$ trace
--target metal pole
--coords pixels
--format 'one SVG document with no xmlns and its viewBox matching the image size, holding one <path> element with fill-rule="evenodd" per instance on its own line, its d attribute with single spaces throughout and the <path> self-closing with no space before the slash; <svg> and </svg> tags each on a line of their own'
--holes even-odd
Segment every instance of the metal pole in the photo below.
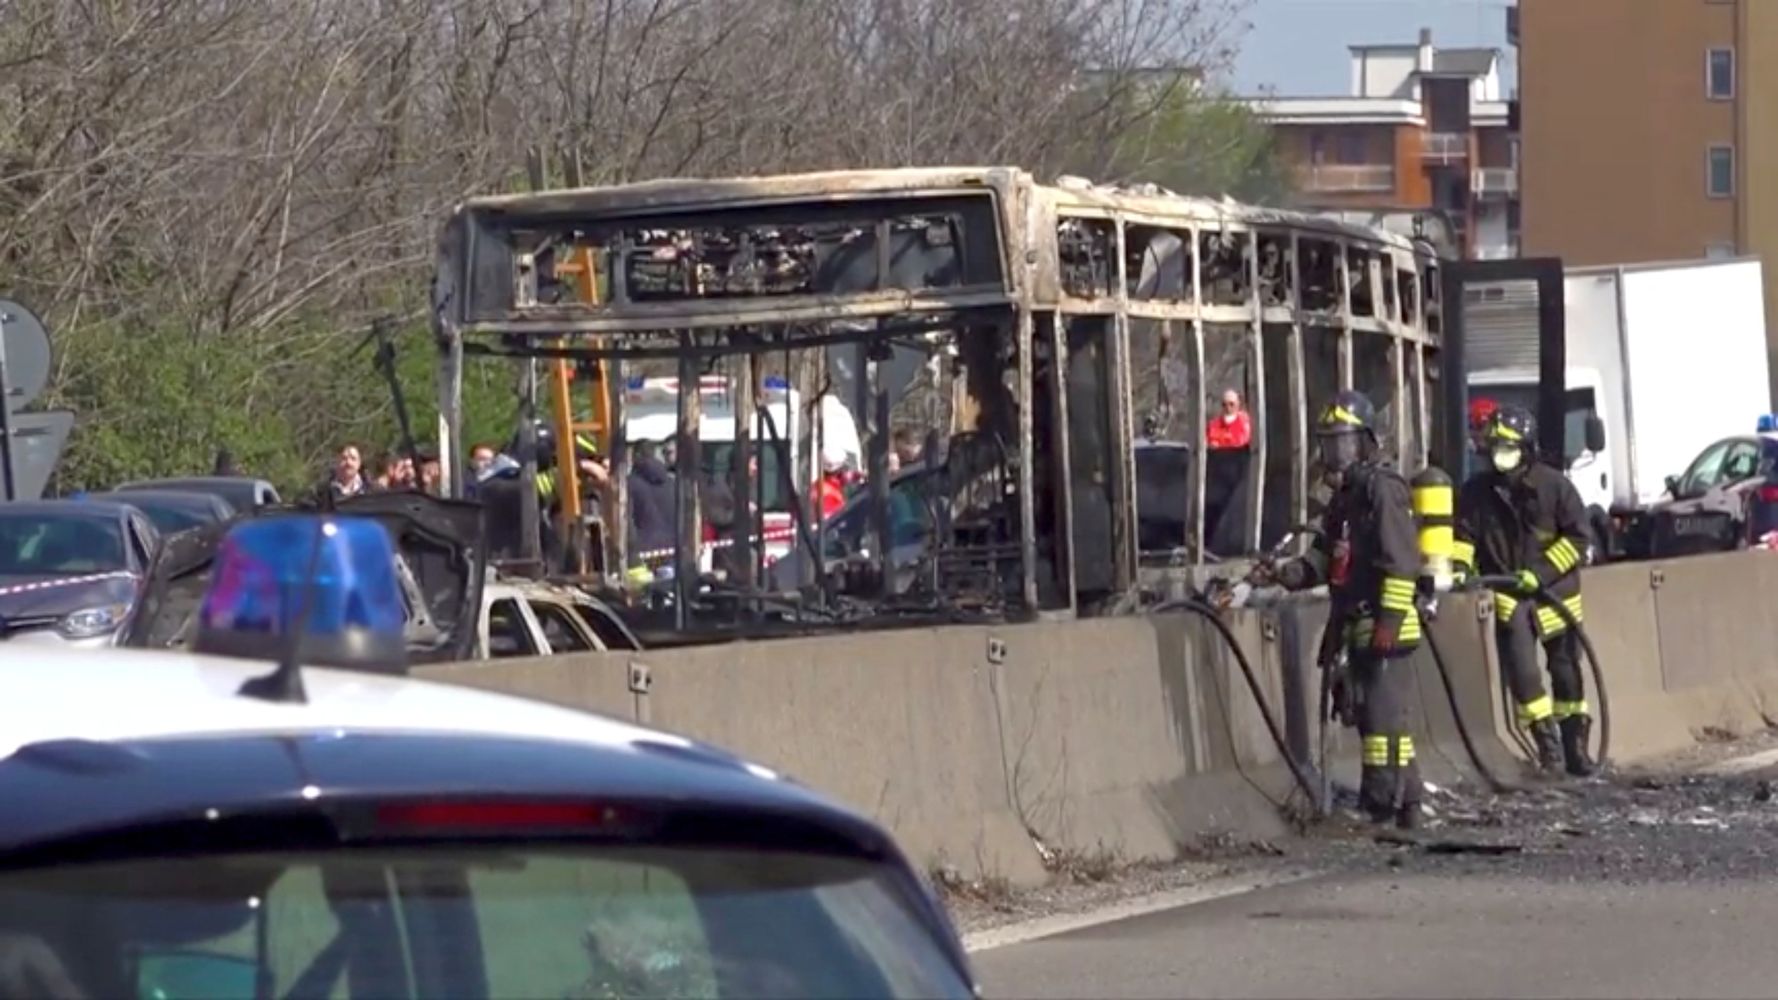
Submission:
<svg viewBox="0 0 1778 1000">
<path fill-rule="evenodd" d="M 10 315 L 0 311 L 0 483 L 3 487 L 4 500 L 10 502 L 17 499 L 11 425 L 11 386 L 7 375 L 4 324 L 14 318 Z"/>
<path fill-rule="evenodd" d="M 526 359 L 521 370 L 521 421 L 519 431 L 520 449 L 522 453 L 521 492 L 523 499 L 520 510 L 521 558 L 529 565 L 536 566 L 541 562 L 540 501 L 537 490 L 536 382 L 537 364 L 536 359 Z"/>
<path fill-rule="evenodd" d="M 673 470 L 678 520 L 674 556 L 675 614 L 676 628 L 683 631 L 688 625 L 688 603 L 696 593 L 701 561 L 701 519 L 699 507 L 701 398 L 700 374 L 695 353 L 696 335 L 688 330 L 682 335 L 681 344 L 683 349 L 678 366 L 676 456 Z"/>
<path fill-rule="evenodd" d="M 757 580 L 753 550 L 764 541 L 756 538 L 757 524 L 753 511 L 754 477 L 749 467 L 756 450 L 753 431 L 757 420 L 757 384 L 753 356 L 745 353 L 734 360 L 732 374 L 734 429 L 729 485 L 732 502 L 731 542 L 733 546 L 733 557 L 730 561 L 737 571 L 736 586 L 751 596 Z"/>
</svg>

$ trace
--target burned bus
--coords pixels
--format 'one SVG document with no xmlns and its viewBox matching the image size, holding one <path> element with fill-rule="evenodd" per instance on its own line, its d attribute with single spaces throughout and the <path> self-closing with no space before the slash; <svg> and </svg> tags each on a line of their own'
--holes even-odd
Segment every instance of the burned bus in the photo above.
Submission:
<svg viewBox="0 0 1778 1000">
<path fill-rule="evenodd" d="M 434 290 L 440 355 L 441 440 L 452 485 L 461 488 L 461 367 L 471 355 L 595 359 L 612 368 L 610 406 L 621 409 L 625 367 L 673 365 L 682 382 L 723 374 L 740 387 L 739 413 L 759 409 L 758 386 L 767 375 L 795 379 L 805 401 L 822 397 L 826 359 L 841 351 L 859 360 L 853 395 L 872 519 L 864 543 L 832 551 L 808 503 L 798 505 L 797 545 L 823 569 L 816 599 L 846 596 L 886 604 L 974 609 L 1015 616 L 1046 612 L 1098 613 L 1120 605 L 1147 575 L 1235 565 L 1313 514 L 1311 415 L 1341 388 L 1361 388 L 1377 402 L 1387 453 L 1410 475 L 1427 461 L 1443 407 L 1429 405 L 1440 368 L 1440 263 L 1431 247 L 1388 232 L 1308 215 L 1064 178 L 1046 185 L 1019 168 L 937 168 L 841 172 L 723 180 L 674 180 L 472 199 L 457 208 L 443 230 Z M 891 425 L 916 410 L 942 454 L 927 453 L 915 570 L 890 573 L 892 486 L 887 459 Z M 690 476 L 678 489 L 678 606 L 696 606 L 698 552 L 711 530 L 698 513 L 712 483 Z M 764 579 L 756 525 L 736 517 L 718 543 L 734 549 L 721 589 L 757 599 Z M 919 407 L 877 373 L 894 349 L 922 349 L 932 361 Z M 1252 434 L 1206 447 L 1215 400 L 1238 393 Z M 680 394 L 680 466 L 697 470 L 697 393 Z M 606 516 L 624 525 L 625 444 L 615 441 Z M 736 461 L 719 485 L 738 498 L 758 495 L 752 462 Z M 736 420 L 759 448 L 784 445 L 775 422 Z M 629 565 L 622 531 L 605 533 L 607 572 Z M 774 463 L 791 491 L 806 491 L 819 470 Z"/>
</svg>

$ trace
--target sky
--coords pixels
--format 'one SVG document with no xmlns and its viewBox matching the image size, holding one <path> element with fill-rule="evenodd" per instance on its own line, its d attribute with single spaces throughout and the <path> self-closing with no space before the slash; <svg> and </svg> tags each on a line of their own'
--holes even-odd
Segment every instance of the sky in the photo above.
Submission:
<svg viewBox="0 0 1778 1000">
<path fill-rule="evenodd" d="M 1431 28 L 1435 47 L 1494 47 L 1502 50 L 1502 96 L 1510 94 L 1517 67 L 1505 37 L 1506 0 L 1248 0 L 1244 18 L 1252 26 L 1239 41 L 1239 54 L 1233 69 L 1232 87 L 1240 95 L 1256 95 L 1269 90 L 1280 96 L 1344 96 L 1349 90 L 1349 45 L 1359 44 L 1415 43 L 1420 27 Z"/>
</svg>

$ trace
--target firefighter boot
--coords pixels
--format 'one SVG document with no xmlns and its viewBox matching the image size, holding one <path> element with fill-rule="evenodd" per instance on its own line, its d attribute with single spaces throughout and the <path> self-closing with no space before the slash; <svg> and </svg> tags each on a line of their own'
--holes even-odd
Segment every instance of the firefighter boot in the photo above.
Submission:
<svg viewBox="0 0 1778 1000">
<path fill-rule="evenodd" d="M 1561 771 L 1564 763 L 1563 736 L 1554 719 L 1546 717 L 1530 724 L 1530 733 L 1537 752 L 1537 765 L 1539 770 L 1547 774 L 1555 774 Z"/>
<path fill-rule="evenodd" d="M 1374 823 L 1387 823 L 1395 818 L 1396 769 L 1383 765 L 1367 765 L 1362 767 L 1359 798 L 1359 809 Z"/>
<path fill-rule="evenodd" d="M 1589 716 L 1581 714 L 1564 717 L 1560 722 L 1560 731 L 1567 772 L 1571 775 L 1585 777 L 1594 773 L 1596 766 L 1590 757 L 1590 739 L 1591 721 Z"/>
</svg>

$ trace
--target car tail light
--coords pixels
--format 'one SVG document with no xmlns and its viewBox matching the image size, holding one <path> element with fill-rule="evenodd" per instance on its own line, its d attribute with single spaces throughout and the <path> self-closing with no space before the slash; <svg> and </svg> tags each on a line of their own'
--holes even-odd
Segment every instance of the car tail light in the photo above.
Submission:
<svg viewBox="0 0 1778 1000">
<path fill-rule="evenodd" d="M 1763 502 L 1774 503 L 1778 503 L 1778 484 L 1766 484 L 1759 487 L 1757 494 L 1759 500 Z"/>
<path fill-rule="evenodd" d="M 422 832 L 505 831 L 545 828 L 554 829 L 606 828 L 621 825 L 634 817 L 629 811 L 615 805 L 583 802 L 492 800 L 448 800 L 388 803 L 377 806 L 376 813 L 377 826 L 382 829 Z"/>
</svg>

